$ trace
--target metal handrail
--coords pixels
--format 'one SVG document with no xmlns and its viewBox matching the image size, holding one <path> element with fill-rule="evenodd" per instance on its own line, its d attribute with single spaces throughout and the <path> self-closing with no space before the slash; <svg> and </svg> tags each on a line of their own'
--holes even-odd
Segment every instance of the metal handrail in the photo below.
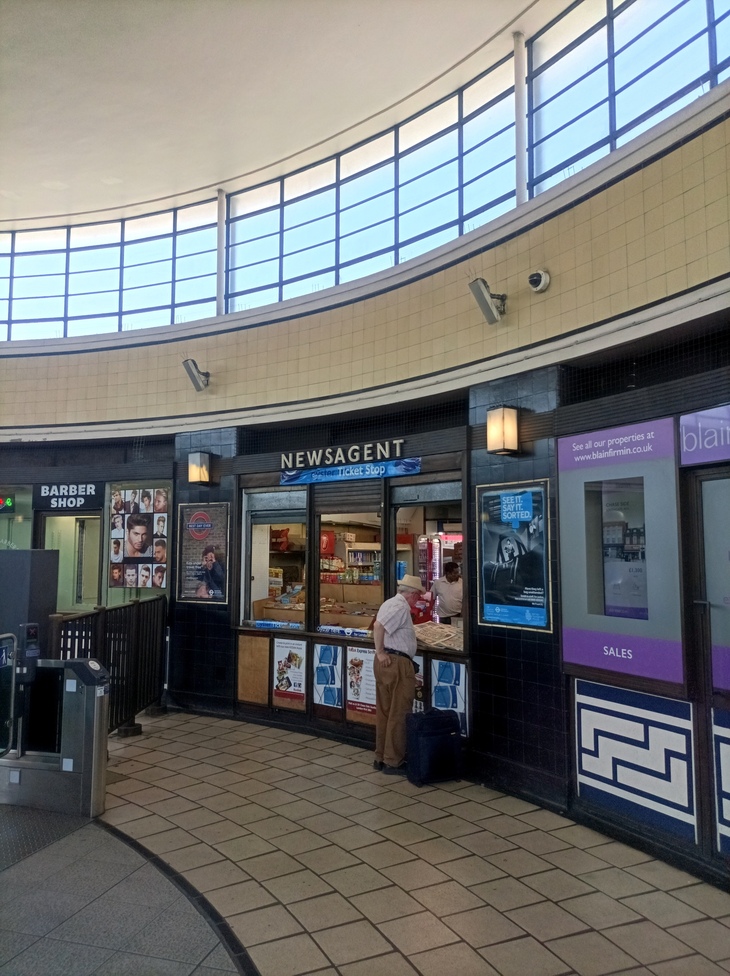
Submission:
<svg viewBox="0 0 730 976">
<path fill-rule="evenodd" d="M 162 699 L 164 676 L 164 660 L 167 601 L 165 595 L 144 601 L 136 600 L 114 608 L 100 607 L 85 613 L 57 613 L 49 617 L 48 657 L 63 660 L 81 657 L 94 657 L 109 671 L 110 680 L 109 733 L 131 722 L 139 712 Z"/>
</svg>

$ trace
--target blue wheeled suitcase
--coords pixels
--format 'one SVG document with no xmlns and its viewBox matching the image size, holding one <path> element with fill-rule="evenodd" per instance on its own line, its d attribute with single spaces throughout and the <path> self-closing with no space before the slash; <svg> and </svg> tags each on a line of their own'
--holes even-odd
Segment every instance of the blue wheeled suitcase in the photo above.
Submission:
<svg viewBox="0 0 730 976">
<path fill-rule="evenodd" d="M 406 718 L 407 752 L 407 775 L 410 782 L 419 787 L 425 784 L 440 781 L 460 779 L 462 765 L 460 720 L 457 712 L 453 710 L 431 709 L 425 712 L 409 714 Z"/>
</svg>

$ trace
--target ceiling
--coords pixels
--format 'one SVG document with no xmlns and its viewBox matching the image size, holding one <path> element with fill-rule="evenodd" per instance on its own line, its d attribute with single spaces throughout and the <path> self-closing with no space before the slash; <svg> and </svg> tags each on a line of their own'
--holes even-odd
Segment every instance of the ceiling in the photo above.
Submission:
<svg viewBox="0 0 730 976">
<path fill-rule="evenodd" d="M 409 116 L 470 79 L 512 49 L 512 31 L 520 30 L 528 37 L 567 4 L 562 0 L 0 0 L 0 230 L 99 219 L 159 209 L 209 196 L 216 187 L 231 189 L 281 175 L 353 144 Z"/>
</svg>

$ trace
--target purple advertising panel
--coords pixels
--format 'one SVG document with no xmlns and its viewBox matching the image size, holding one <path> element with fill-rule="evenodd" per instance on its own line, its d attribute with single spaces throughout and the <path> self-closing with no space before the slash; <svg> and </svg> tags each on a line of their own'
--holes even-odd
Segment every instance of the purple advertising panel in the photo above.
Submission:
<svg viewBox="0 0 730 976">
<path fill-rule="evenodd" d="M 618 466 L 635 461 L 647 461 L 674 456 L 674 440 L 673 421 L 669 418 L 654 421 L 629 425 L 560 439 L 558 443 L 559 465 L 561 472 L 610 465 Z"/>
<path fill-rule="evenodd" d="M 677 684 L 684 681 L 677 498 L 676 431 L 672 418 L 662 419 L 572 435 L 558 440 L 561 557 L 560 562 L 563 618 L 563 661 L 567 666 L 591 668 Z"/>
<path fill-rule="evenodd" d="M 683 677 L 682 644 L 678 641 L 631 635 L 563 628 L 563 662 L 589 667 L 607 669 L 624 674 L 651 678 L 681 684 Z"/>
<path fill-rule="evenodd" d="M 730 404 L 725 404 L 708 410 L 682 416 L 680 420 L 680 459 L 682 465 L 693 465 L 730 460 Z"/>
</svg>

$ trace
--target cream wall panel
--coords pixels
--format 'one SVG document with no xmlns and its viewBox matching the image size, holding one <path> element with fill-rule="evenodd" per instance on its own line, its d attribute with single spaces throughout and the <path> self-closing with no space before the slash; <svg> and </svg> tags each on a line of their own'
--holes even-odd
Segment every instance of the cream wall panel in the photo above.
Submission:
<svg viewBox="0 0 730 976">
<path fill-rule="evenodd" d="M 455 370 L 628 313 L 639 306 L 664 300 L 730 272 L 730 224 L 728 204 L 728 171 L 730 167 L 730 123 L 725 121 L 577 204 L 507 239 L 509 221 L 473 240 L 485 248 L 481 253 L 384 292 L 349 301 L 340 307 L 315 309 L 311 314 L 238 330 L 236 315 L 202 323 L 177 342 L 160 330 L 139 333 L 118 347 L 106 337 L 102 348 L 45 355 L 43 343 L 22 345 L 30 355 L 0 358 L 0 419 L 4 429 L 129 422 L 130 429 L 154 428 L 155 419 L 173 416 L 190 425 L 200 417 L 244 409 L 260 409 L 283 403 L 299 403 L 416 380 L 438 371 Z M 497 326 L 486 325 L 466 285 L 476 274 L 485 278 L 494 291 L 508 294 L 507 314 Z M 196 395 L 180 364 L 189 355 L 213 375 L 209 389 Z M 536 296 L 526 283 L 530 271 L 547 267 L 552 279 L 548 292 Z"/>
</svg>

